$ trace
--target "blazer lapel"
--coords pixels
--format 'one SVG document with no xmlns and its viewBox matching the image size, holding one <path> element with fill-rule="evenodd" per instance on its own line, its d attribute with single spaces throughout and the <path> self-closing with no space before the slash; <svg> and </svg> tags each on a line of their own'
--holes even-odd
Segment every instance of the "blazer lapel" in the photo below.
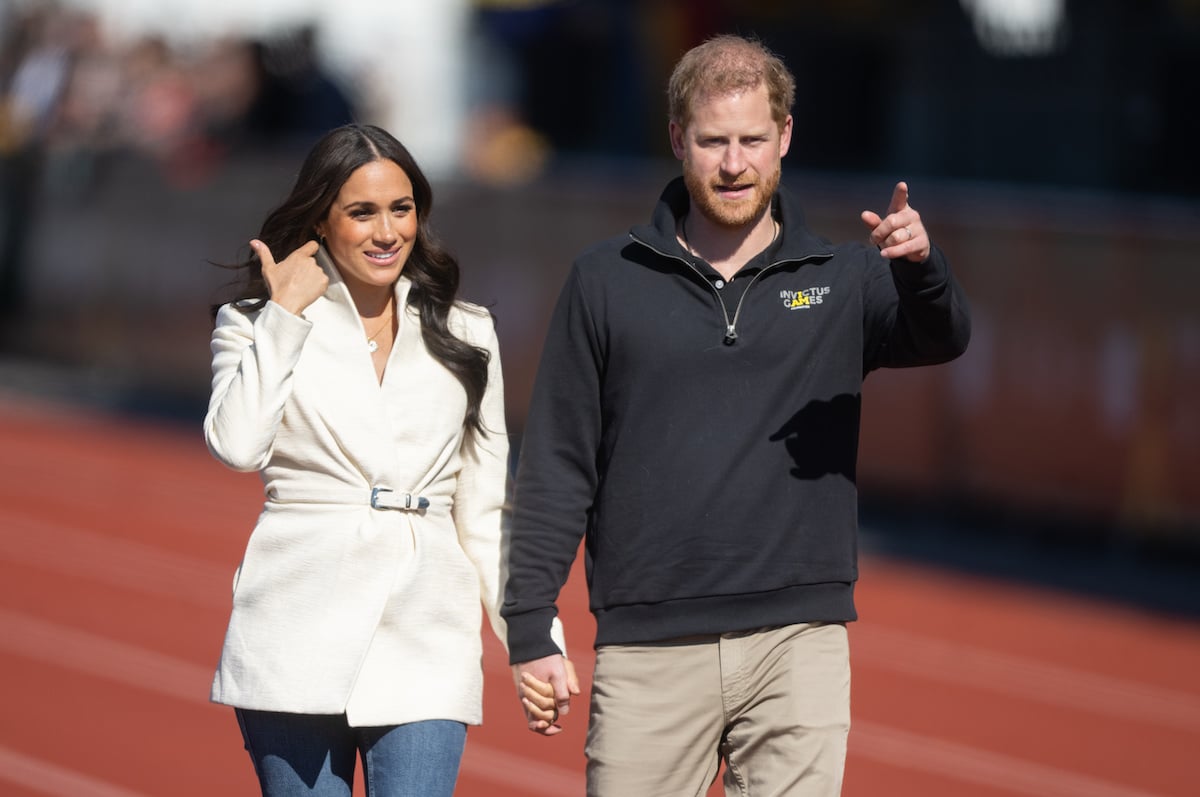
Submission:
<svg viewBox="0 0 1200 797">
<path fill-rule="evenodd" d="M 347 286 L 323 246 L 317 253 L 317 261 L 329 276 L 330 284 L 325 294 L 308 308 L 305 314 L 313 323 L 313 332 L 306 346 L 305 358 L 311 357 L 312 370 L 306 381 L 309 389 L 317 393 L 315 404 L 319 406 L 320 422 L 338 441 L 338 446 L 369 486 L 384 484 L 395 468 L 394 434 L 367 345 L 366 334 Z M 401 330 L 389 359 L 388 372 L 394 368 L 404 327 L 413 325 L 416 320 L 401 310 Z M 403 276 L 396 285 L 396 308 L 404 308 L 411 282 Z"/>
</svg>

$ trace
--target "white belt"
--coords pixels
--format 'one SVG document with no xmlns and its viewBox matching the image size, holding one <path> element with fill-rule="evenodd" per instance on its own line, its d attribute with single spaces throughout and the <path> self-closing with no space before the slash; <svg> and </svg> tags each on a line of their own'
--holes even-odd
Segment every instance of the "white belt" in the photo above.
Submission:
<svg viewBox="0 0 1200 797">
<path fill-rule="evenodd" d="M 430 505 L 430 500 L 424 497 L 405 492 L 397 492 L 389 488 L 375 487 L 371 489 L 370 505 L 373 509 L 384 510 L 419 511 L 427 509 Z"/>
<path fill-rule="evenodd" d="M 413 512 L 433 511 L 449 504 L 448 500 L 439 499 L 435 501 L 424 496 L 408 492 L 401 492 L 385 487 L 373 487 L 368 494 L 367 489 L 345 488 L 302 490 L 290 490 L 285 497 L 274 493 L 269 496 L 269 502 L 281 504 L 326 504 L 367 505 L 376 510 L 391 510 Z"/>
</svg>

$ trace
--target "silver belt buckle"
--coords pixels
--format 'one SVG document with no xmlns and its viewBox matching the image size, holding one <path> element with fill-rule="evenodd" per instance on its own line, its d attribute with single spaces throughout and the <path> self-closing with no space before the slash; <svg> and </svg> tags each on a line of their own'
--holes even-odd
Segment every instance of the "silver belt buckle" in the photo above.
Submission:
<svg viewBox="0 0 1200 797">
<path fill-rule="evenodd" d="M 389 493 L 394 492 L 388 488 L 376 487 L 372 489 L 370 503 L 371 508 L 379 510 L 388 509 L 389 507 L 380 503 L 380 495 L 383 493 Z"/>
<path fill-rule="evenodd" d="M 406 493 L 401 494 L 403 498 L 403 504 L 399 500 L 382 498 L 381 494 L 394 492 L 391 488 L 373 487 L 371 494 L 370 506 L 374 509 L 381 510 L 391 509 L 404 510 L 422 510 L 428 508 L 430 502 L 427 498 Z"/>
</svg>

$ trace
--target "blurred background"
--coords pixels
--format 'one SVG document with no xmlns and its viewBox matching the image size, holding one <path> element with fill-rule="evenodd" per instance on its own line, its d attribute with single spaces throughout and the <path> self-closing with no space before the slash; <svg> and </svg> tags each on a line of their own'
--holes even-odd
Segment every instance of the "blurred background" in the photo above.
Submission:
<svg viewBox="0 0 1200 797">
<path fill-rule="evenodd" d="M 719 31 L 756 35 L 784 57 L 797 76 L 796 127 L 783 178 L 801 196 L 811 227 L 832 240 L 862 236 L 860 210 L 882 210 L 900 178 L 967 290 L 975 316 L 971 349 L 948 367 L 873 373 L 866 383 L 859 473 L 866 552 L 969 574 L 1051 586 L 1193 624 L 1200 615 L 1200 272 L 1200 113 L 1200 0 L 806 0 L 603 0 L 339 0 L 0 0 L 0 385 L 8 395 L 58 399 L 198 433 L 208 393 L 210 305 L 222 299 L 231 274 L 215 265 L 241 259 L 264 216 L 285 195 L 307 147 L 328 128 L 352 120 L 382 124 L 407 143 L 435 185 L 433 227 L 461 259 L 465 297 L 491 307 L 498 319 L 514 448 L 519 448 L 529 392 L 552 306 L 572 258 L 586 245 L 645 221 L 665 181 L 679 172 L 666 138 L 665 81 L 684 49 Z"/>
<path fill-rule="evenodd" d="M 898 550 L 1035 575 L 1048 552 L 1052 576 L 1085 589 L 1128 592 L 1169 611 L 1200 609 L 1194 578 L 1200 550 L 1200 277 L 1193 264 L 1200 244 L 1200 168 L 1196 76 L 1200 71 L 1200 1 L 1068 2 L 1061 0 L 917 0 L 898 6 L 881 0 L 780 3 L 749 0 L 516 2 L 319 0 L 5 0 L 0 7 L 0 342 L 5 384 L 61 392 L 116 408 L 195 422 L 202 415 L 208 387 L 208 310 L 231 275 L 213 264 L 238 260 L 268 210 L 285 195 L 303 153 L 320 132 L 350 119 L 384 124 L 408 144 L 436 184 L 435 230 L 462 258 L 465 296 L 491 307 L 498 318 L 516 444 L 549 312 L 570 260 L 583 246 L 645 220 L 663 182 L 679 170 L 667 146 L 664 85 L 675 58 L 692 43 L 722 30 L 757 35 L 785 58 L 797 76 L 796 135 L 784 176 L 802 196 L 812 228 L 833 239 L 860 236 L 859 210 L 885 207 L 892 184 L 901 178 L 970 293 L 976 331 L 968 354 L 948 367 L 872 374 L 867 387 L 860 473 L 865 517 L 901 531 L 875 541 Z"/>
</svg>

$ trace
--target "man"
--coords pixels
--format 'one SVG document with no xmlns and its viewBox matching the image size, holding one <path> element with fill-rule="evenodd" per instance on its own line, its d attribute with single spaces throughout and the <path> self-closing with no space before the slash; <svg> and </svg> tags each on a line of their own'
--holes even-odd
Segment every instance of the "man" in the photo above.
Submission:
<svg viewBox="0 0 1200 797">
<path fill-rule="evenodd" d="M 965 350 L 970 331 L 966 300 L 899 182 L 885 216 L 862 212 L 870 241 L 833 245 L 806 230 L 796 199 L 778 184 L 793 130 L 794 80 L 779 59 L 758 43 L 726 35 L 685 53 L 670 79 L 670 140 L 684 172 L 663 193 L 650 224 L 588 250 L 573 265 L 554 315 L 538 374 L 518 468 L 505 614 L 515 674 L 551 683 L 564 714 L 573 688 L 550 632 L 557 597 L 584 534 L 591 607 L 597 621 L 597 651 L 586 752 L 589 796 L 702 795 L 725 759 L 729 795 L 835 795 L 840 792 L 849 724 L 849 658 L 845 623 L 855 619 L 857 504 L 855 477 L 861 387 L 872 369 L 950 361 Z M 561 727 L 529 714 L 531 729 L 549 734 Z"/>
</svg>

